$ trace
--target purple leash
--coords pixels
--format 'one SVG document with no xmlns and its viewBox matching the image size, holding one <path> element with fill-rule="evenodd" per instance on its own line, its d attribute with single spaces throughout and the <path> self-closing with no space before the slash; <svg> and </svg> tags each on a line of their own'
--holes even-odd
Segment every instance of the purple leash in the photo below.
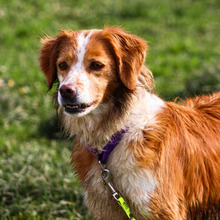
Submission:
<svg viewBox="0 0 220 220">
<path fill-rule="evenodd" d="M 94 149 L 89 146 L 86 147 L 88 151 L 97 155 L 98 157 L 98 161 L 101 161 L 102 164 L 106 164 L 109 157 L 111 153 L 115 148 L 121 140 L 125 132 L 126 133 L 128 129 L 128 127 L 125 127 L 127 128 L 121 130 L 117 132 L 112 136 L 110 140 L 105 146 L 103 149 L 103 151 Z"/>
</svg>

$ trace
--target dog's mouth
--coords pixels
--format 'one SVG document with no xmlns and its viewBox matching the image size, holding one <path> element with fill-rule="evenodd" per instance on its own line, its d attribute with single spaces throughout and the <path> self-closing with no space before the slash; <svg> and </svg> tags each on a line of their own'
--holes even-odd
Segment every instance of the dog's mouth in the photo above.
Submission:
<svg viewBox="0 0 220 220">
<path fill-rule="evenodd" d="M 72 114 L 80 113 L 84 112 L 89 108 L 97 102 L 95 101 L 92 102 L 88 104 L 84 103 L 76 104 L 68 104 L 64 105 L 65 111 L 66 112 Z"/>
</svg>

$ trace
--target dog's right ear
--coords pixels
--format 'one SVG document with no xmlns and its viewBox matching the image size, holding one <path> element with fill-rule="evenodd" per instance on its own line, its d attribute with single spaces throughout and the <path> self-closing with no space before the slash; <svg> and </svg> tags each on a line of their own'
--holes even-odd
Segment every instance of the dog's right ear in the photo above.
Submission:
<svg viewBox="0 0 220 220">
<path fill-rule="evenodd" d="M 46 37 L 40 40 L 43 45 L 42 49 L 40 51 L 40 57 L 39 59 L 40 63 L 40 67 L 47 79 L 48 86 L 48 90 L 50 90 L 52 87 L 54 82 L 57 78 L 56 59 L 57 61 L 58 54 L 59 38 L 57 37 L 52 38 L 48 37 Z"/>
<path fill-rule="evenodd" d="M 74 35 L 75 32 L 69 29 L 65 29 L 67 30 L 63 30 L 55 37 L 46 37 L 41 39 L 41 42 L 43 45 L 42 49 L 40 51 L 40 59 L 39 57 L 40 65 L 41 69 L 45 75 L 47 79 L 48 86 L 48 90 L 50 90 L 52 87 L 57 78 L 57 71 L 56 64 L 57 60 L 60 50 L 61 43 L 68 39 L 71 39 Z"/>
</svg>

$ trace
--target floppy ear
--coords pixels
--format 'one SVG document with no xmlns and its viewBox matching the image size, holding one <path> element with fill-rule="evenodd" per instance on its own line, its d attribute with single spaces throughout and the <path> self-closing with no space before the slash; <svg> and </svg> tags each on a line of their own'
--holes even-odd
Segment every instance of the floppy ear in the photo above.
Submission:
<svg viewBox="0 0 220 220">
<path fill-rule="evenodd" d="M 50 90 L 51 89 L 54 82 L 57 78 L 56 61 L 58 56 L 58 52 L 59 38 L 57 37 L 51 38 L 47 37 L 43 39 L 41 39 L 41 42 L 43 45 L 42 49 L 40 51 L 40 59 L 39 57 L 40 65 L 41 69 L 45 75 L 47 79 L 48 86 L 48 90 Z"/>
<path fill-rule="evenodd" d="M 131 90 L 135 90 L 137 85 L 138 76 L 144 63 L 147 46 L 146 42 L 142 39 L 134 35 L 130 34 L 129 34 L 122 29 L 117 27 L 106 27 L 103 32 L 103 37 L 109 42 L 111 47 L 112 47 L 115 58 L 116 59 L 117 69 L 120 79 L 125 86 L 129 89 Z"/>
</svg>

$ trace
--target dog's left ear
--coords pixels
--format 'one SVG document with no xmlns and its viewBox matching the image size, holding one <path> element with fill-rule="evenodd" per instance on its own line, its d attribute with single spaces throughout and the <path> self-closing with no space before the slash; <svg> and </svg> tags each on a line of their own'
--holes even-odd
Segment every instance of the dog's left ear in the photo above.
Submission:
<svg viewBox="0 0 220 220">
<path fill-rule="evenodd" d="M 147 46 L 146 42 L 142 39 L 134 35 L 130 34 L 126 32 L 122 29 L 117 27 L 106 27 L 103 32 L 103 36 L 110 44 L 113 50 L 111 51 L 115 54 L 114 55 L 116 61 L 117 69 L 120 79 L 125 86 L 129 89 L 131 90 L 135 90 L 136 88 L 139 73 L 140 73 L 145 60 L 145 56 L 147 48 Z"/>
</svg>

